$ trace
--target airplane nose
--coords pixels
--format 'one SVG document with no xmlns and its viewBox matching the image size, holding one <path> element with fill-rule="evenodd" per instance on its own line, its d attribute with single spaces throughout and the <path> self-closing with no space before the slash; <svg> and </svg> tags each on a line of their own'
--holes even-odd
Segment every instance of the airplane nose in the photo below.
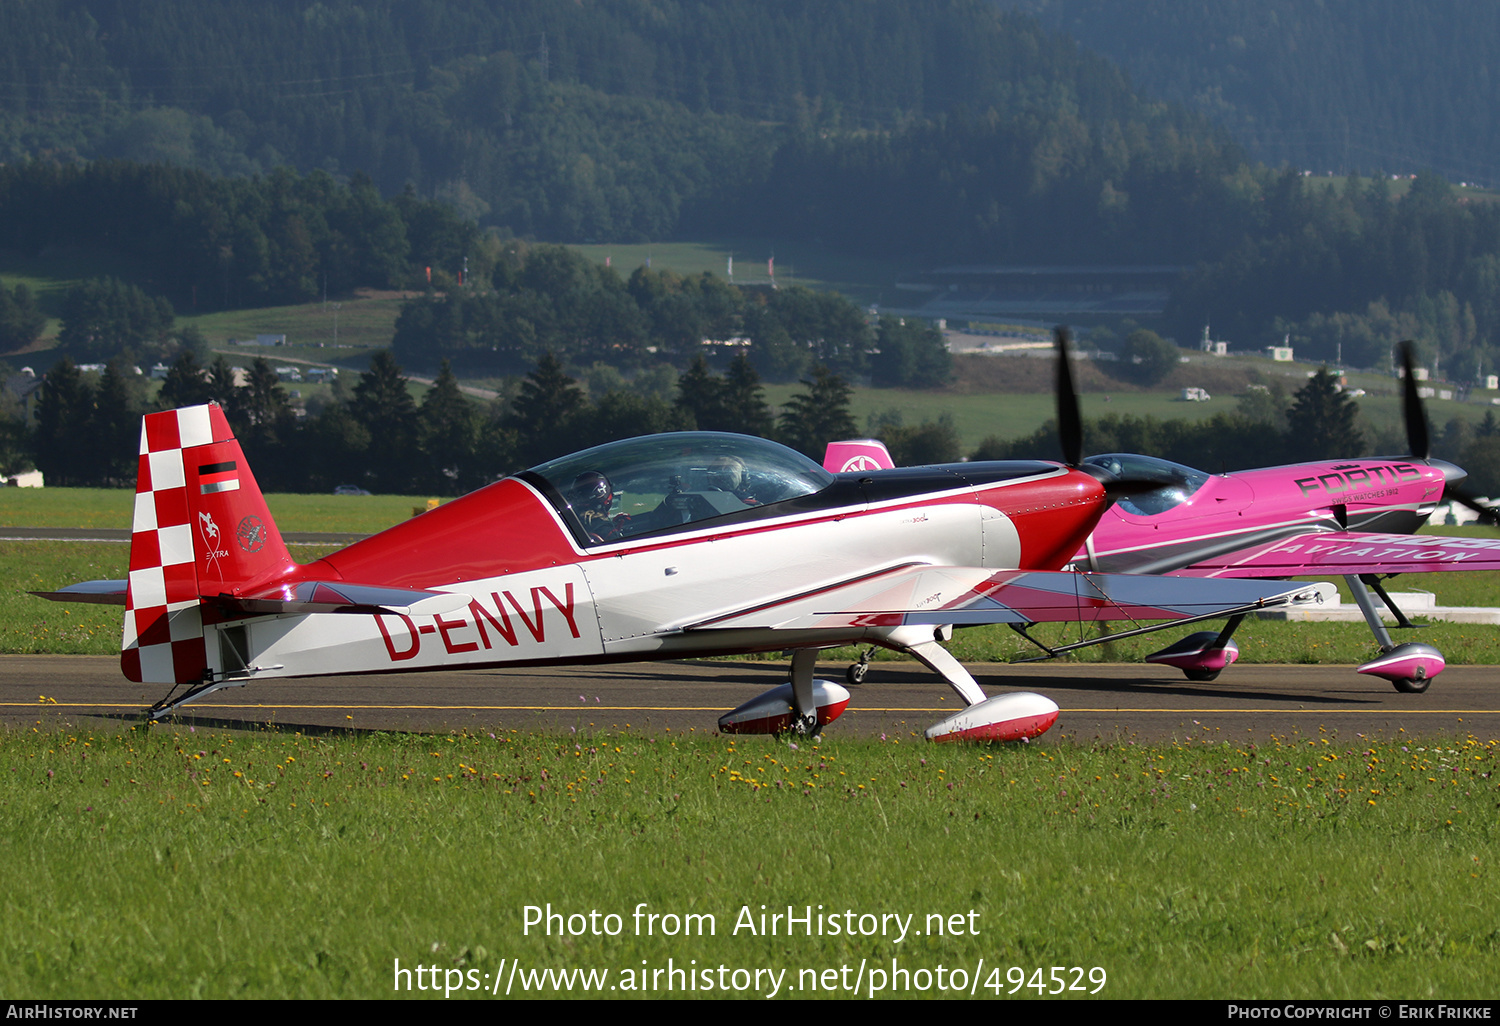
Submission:
<svg viewBox="0 0 1500 1026">
<path fill-rule="evenodd" d="M 1466 479 L 1467 473 L 1464 469 L 1445 461 L 1437 459 L 1428 459 L 1427 464 L 1442 471 L 1445 481 L 1445 487 L 1450 488 L 1457 485 Z"/>
</svg>

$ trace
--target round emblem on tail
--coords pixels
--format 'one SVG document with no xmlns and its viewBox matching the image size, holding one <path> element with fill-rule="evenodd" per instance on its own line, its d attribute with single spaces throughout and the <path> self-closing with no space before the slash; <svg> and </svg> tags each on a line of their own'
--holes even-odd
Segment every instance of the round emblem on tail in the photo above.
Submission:
<svg viewBox="0 0 1500 1026">
<path fill-rule="evenodd" d="M 236 531 L 238 543 L 242 549 L 250 553 L 258 552 L 264 545 L 266 538 L 265 525 L 259 517 L 252 515 L 247 515 L 239 523 Z"/>
</svg>

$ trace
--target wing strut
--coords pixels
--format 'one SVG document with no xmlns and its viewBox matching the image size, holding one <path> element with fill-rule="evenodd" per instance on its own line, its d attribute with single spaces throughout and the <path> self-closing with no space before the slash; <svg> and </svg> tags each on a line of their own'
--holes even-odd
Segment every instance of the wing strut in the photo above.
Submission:
<svg viewBox="0 0 1500 1026">
<path fill-rule="evenodd" d="M 1236 627 L 1244 615 L 1270 607 L 1267 603 L 1258 602 L 1240 606 L 1116 633 L 1110 633 L 1101 637 L 1049 648 L 1026 633 L 1025 626 L 1012 623 L 1011 628 L 1041 649 L 1046 654 L 1011 660 L 1018 663 L 1041 661 L 1075 650 L 1186 625 L 1227 617 Z"/>
</svg>

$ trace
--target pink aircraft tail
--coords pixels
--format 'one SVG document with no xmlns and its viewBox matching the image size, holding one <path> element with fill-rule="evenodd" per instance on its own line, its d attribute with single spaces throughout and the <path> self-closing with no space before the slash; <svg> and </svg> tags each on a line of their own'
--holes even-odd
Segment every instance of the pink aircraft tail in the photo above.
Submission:
<svg viewBox="0 0 1500 1026">
<path fill-rule="evenodd" d="M 832 473 L 893 469 L 894 463 L 884 443 L 875 439 L 836 440 L 827 444 L 823 468 Z"/>
<path fill-rule="evenodd" d="M 121 660 L 124 676 L 136 682 L 185 682 L 202 679 L 209 670 L 200 598 L 238 594 L 284 575 L 296 567 L 270 515 L 260 491 L 221 409 L 215 403 L 147 415 L 143 418 Z"/>
</svg>

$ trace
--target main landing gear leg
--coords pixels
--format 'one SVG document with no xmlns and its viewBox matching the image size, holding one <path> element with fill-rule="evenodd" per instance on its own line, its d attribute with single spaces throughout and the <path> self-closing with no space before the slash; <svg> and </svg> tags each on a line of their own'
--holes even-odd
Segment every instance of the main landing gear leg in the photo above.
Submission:
<svg viewBox="0 0 1500 1026">
<path fill-rule="evenodd" d="M 793 654 L 791 668 L 791 680 L 793 695 L 793 702 L 791 730 L 799 735 L 810 736 L 818 732 L 818 714 L 814 694 L 813 675 L 818 653 L 817 649 L 796 649 Z"/>
<path fill-rule="evenodd" d="M 1360 672 L 1390 680 L 1396 690 L 1405 693 L 1421 693 L 1426 691 L 1432 679 L 1445 669 L 1445 660 L 1441 652 L 1433 646 L 1422 643 L 1394 644 L 1379 615 L 1364 579 L 1358 575 L 1345 575 L 1344 579 L 1355 599 L 1381 651 L 1382 655 L 1356 668 Z M 1396 614 L 1401 626 L 1412 626 L 1394 605 L 1375 578 L 1370 580 L 1385 602 Z"/>
<path fill-rule="evenodd" d="M 970 706 L 987 700 L 984 692 L 962 664 L 934 639 L 926 642 L 909 646 L 908 651 L 932 671 L 940 675 L 949 686 Z"/>
</svg>

